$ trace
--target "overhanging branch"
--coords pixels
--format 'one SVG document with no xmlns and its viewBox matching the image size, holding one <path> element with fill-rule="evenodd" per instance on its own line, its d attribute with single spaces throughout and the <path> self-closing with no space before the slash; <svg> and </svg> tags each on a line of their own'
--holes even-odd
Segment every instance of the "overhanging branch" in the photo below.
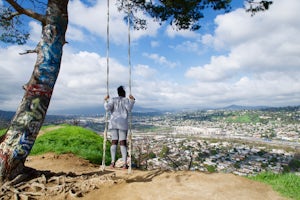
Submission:
<svg viewBox="0 0 300 200">
<path fill-rule="evenodd" d="M 39 21 L 43 24 L 45 24 L 45 17 L 42 15 L 32 11 L 33 10 L 25 9 L 15 1 L 13 0 L 6 0 L 17 12 L 12 15 L 11 17 L 13 17 L 17 15 L 24 14 Z"/>
</svg>

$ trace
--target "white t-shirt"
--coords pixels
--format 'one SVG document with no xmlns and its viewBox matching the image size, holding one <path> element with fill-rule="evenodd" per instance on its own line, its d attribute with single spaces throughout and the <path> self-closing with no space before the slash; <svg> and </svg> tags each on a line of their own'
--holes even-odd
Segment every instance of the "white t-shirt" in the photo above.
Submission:
<svg viewBox="0 0 300 200">
<path fill-rule="evenodd" d="M 111 113 L 111 115 L 109 123 L 109 129 L 113 129 L 128 130 L 128 112 L 132 112 L 131 111 L 135 102 L 135 100 L 132 100 L 125 97 L 122 97 L 118 96 L 120 97 L 115 97 L 109 100 L 104 102 L 104 108 Z"/>
</svg>

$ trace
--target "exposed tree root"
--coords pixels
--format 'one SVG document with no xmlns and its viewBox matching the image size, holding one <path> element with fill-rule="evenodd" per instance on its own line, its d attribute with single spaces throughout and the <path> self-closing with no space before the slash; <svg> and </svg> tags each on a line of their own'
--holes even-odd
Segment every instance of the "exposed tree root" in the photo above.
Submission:
<svg viewBox="0 0 300 200">
<path fill-rule="evenodd" d="M 66 199 L 77 197 L 82 197 L 89 192 L 93 190 L 98 189 L 103 185 L 110 185 L 114 184 L 117 180 L 114 173 L 112 174 L 106 174 L 99 172 L 77 175 L 73 173 L 53 173 L 49 171 L 39 171 L 32 169 L 26 169 L 28 173 L 20 175 L 13 180 L 5 183 L 1 186 L 0 191 L 0 200 L 30 200 L 41 199 L 47 196 L 53 196 L 62 195 Z"/>
</svg>

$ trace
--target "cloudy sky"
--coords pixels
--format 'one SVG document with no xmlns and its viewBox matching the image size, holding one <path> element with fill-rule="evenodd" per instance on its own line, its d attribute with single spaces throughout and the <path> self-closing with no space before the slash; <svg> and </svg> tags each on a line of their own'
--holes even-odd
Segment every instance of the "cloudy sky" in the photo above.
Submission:
<svg viewBox="0 0 300 200">
<path fill-rule="evenodd" d="M 242 9 L 243 1 L 234 5 L 232 12 L 226 14 L 220 13 L 207 12 L 205 20 L 201 20 L 202 27 L 198 32 L 182 31 L 176 31 L 167 24 L 160 25 L 148 18 L 148 30 L 136 31 L 132 30 L 131 35 L 132 93 L 136 99 L 136 105 L 147 108 L 166 109 L 221 107 L 234 104 L 249 106 L 277 106 L 300 105 L 300 21 L 300 0 L 274 0 L 273 4 L 267 12 L 258 13 L 253 17 Z M 106 1 L 100 0 L 89 1 L 89 5 L 79 0 L 72 0 L 69 4 L 69 25 L 66 38 L 68 42 L 64 47 L 64 51 L 61 69 L 50 104 L 49 112 L 66 109 L 102 106 L 103 99 L 107 92 L 106 83 Z M 28 49 L 34 49 L 40 37 L 41 27 L 36 21 L 28 21 L 31 35 L 30 41 L 25 46 L 5 45 L 0 43 L 0 110 L 16 110 L 24 94 L 22 87 L 30 78 L 36 58 L 36 54 L 18 55 Z M 129 79 L 127 31 L 127 26 L 123 20 L 124 15 L 118 12 L 114 5 L 114 1 L 110 1 L 110 50 L 109 91 L 111 96 L 116 96 L 116 88 L 123 84 L 129 93 Z"/>
</svg>

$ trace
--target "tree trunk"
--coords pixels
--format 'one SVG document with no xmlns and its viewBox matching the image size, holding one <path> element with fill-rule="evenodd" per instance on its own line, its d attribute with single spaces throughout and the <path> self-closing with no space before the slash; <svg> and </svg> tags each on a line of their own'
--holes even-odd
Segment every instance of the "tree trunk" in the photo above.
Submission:
<svg viewBox="0 0 300 200">
<path fill-rule="evenodd" d="M 45 118 L 46 114 L 51 98 L 53 89 L 59 73 L 63 49 L 63 45 L 65 44 L 65 35 L 68 23 L 68 15 L 67 10 L 68 0 L 49 0 L 47 7 L 44 24 L 42 24 L 42 37 L 36 48 L 37 56 L 37 60 L 30 80 L 27 84 L 23 86 L 25 92 L 24 96 L 10 125 L 5 135 L 0 138 L 0 180 L 3 184 L 4 181 L 10 180 L 23 173 L 25 168 L 24 163 L 31 150 L 36 138 Z"/>
</svg>

